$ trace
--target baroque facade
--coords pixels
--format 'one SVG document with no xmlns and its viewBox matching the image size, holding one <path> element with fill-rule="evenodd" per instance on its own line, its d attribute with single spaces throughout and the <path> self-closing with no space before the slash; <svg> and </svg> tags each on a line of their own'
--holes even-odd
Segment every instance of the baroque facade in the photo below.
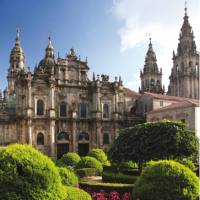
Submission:
<svg viewBox="0 0 200 200">
<path fill-rule="evenodd" d="M 192 29 L 188 21 L 187 13 L 185 8 L 185 14 L 178 45 L 177 54 L 173 53 L 173 65 L 167 95 L 162 84 L 162 69 L 158 68 L 156 56 L 150 39 L 148 50 L 146 54 L 144 67 L 140 74 L 141 82 L 141 87 L 138 93 L 124 87 L 121 77 L 115 77 L 115 81 L 110 81 L 108 75 L 102 74 L 102 76 L 93 74 L 92 80 L 88 78 L 89 67 L 86 59 L 83 62 L 72 47 L 64 59 L 59 56 L 55 58 L 53 45 L 50 37 L 47 45 L 44 58 L 35 67 L 34 71 L 25 68 L 25 55 L 20 43 L 19 31 L 17 32 L 15 44 L 10 55 L 10 64 L 7 77 L 8 85 L 6 89 L 0 95 L 0 145 L 6 145 L 12 143 L 20 143 L 29 144 L 40 150 L 46 154 L 55 158 L 59 158 L 65 153 L 69 151 L 77 152 L 81 155 L 86 155 L 89 149 L 95 147 L 99 147 L 107 151 L 114 140 L 118 135 L 120 128 L 131 126 L 145 121 L 153 121 L 165 118 L 176 120 L 181 120 L 187 123 L 189 128 L 200 134 L 200 127 L 198 126 L 199 114 L 199 52 L 197 52 Z"/>
<path fill-rule="evenodd" d="M 90 147 L 100 147 L 107 151 L 113 140 L 117 137 L 119 129 L 125 125 L 138 123 L 144 119 L 135 117 L 131 113 L 133 106 L 138 94 L 124 87 L 121 78 L 116 76 L 113 82 L 109 81 L 109 76 L 104 74 L 100 76 L 93 74 L 93 79 L 89 81 L 88 74 L 89 67 L 87 61 L 82 61 L 76 54 L 74 49 L 72 48 L 65 58 L 55 58 L 51 38 L 49 38 L 44 57 L 35 68 L 33 72 L 25 69 L 25 56 L 20 43 L 19 32 L 17 33 L 15 45 L 10 54 L 10 64 L 7 78 L 8 82 L 8 86 L 0 100 L 1 107 L 0 116 L 0 137 L 1 145 L 5 145 L 11 143 L 27 143 L 35 147 L 50 156 L 59 158 L 65 153 L 69 151 L 73 151 L 77 152 L 81 155 L 86 155 Z"/>
</svg>

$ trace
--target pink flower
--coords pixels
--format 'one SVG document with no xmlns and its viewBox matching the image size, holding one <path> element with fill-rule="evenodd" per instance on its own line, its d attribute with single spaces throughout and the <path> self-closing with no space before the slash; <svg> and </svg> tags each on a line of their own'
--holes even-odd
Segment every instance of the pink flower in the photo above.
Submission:
<svg viewBox="0 0 200 200">
<path fill-rule="evenodd" d="M 123 194 L 122 200 L 132 200 L 131 194 L 127 192 Z"/>
</svg>

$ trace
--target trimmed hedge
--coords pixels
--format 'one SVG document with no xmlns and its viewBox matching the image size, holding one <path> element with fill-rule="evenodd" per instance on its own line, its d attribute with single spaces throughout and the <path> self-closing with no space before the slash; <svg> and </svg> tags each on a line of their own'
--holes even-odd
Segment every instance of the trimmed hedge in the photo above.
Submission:
<svg viewBox="0 0 200 200">
<path fill-rule="evenodd" d="M 15 144 L 14 145 L 10 145 L 0 150 L 0 199 L 5 200 L 28 200 L 26 199 L 35 200 L 58 200 L 63 199 L 64 195 L 60 176 L 57 168 L 51 160 L 46 156 L 32 147 L 27 145 Z"/>
<path fill-rule="evenodd" d="M 127 175 L 120 173 L 114 173 L 109 171 L 105 171 L 105 173 L 104 171 L 102 175 L 102 179 L 104 182 L 117 183 L 123 183 L 132 184 L 139 178 L 136 176 Z"/>
<path fill-rule="evenodd" d="M 102 190 L 106 192 L 107 193 L 114 192 L 112 191 L 117 191 L 121 197 L 125 192 L 132 192 L 133 184 L 128 184 L 112 183 L 108 183 L 94 182 L 82 181 L 80 182 L 79 183 L 80 188 L 84 189 L 85 190 L 91 189 L 92 191 L 97 192 L 101 191 Z"/>
<path fill-rule="evenodd" d="M 87 157 L 82 157 L 78 164 L 76 168 L 78 169 L 85 168 L 95 168 L 96 170 L 96 175 L 101 175 L 103 170 L 103 167 L 101 163 L 96 159 L 92 157 L 86 156 Z"/>
<path fill-rule="evenodd" d="M 69 152 L 69 153 L 63 155 L 62 158 L 58 160 L 58 165 L 61 166 L 70 166 L 74 168 L 76 167 L 81 158 L 80 157 L 77 153 L 73 152 Z"/>
<path fill-rule="evenodd" d="M 97 160 L 103 164 L 106 163 L 104 164 L 109 164 L 105 161 L 107 161 L 107 156 L 103 150 L 99 148 L 95 148 L 91 149 L 91 150 L 88 154 L 87 156 L 93 157 L 97 159 Z"/>
<path fill-rule="evenodd" d="M 132 161 L 128 161 L 124 162 L 121 162 L 119 165 L 120 170 L 123 169 L 123 170 L 126 169 L 138 169 L 138 164 Z"/>
<path fill-rule="evenodd" d="M 78 178 L 74 172 L 75 171 L 73 171 L 70 169 L 68 169 L 64 167 L 58 167 L 58 169 L 62 182 L 63 185 L 70 186 L 77 186 L 78 184 Z"/>
<path fill-rule="evenodd" d="M 84 190 L 72 187 L 66 187 L 66 196 L 64 200 L 92 200 L 91 195 L 84 191 Z"/>
<path fill-rule="evenodd" d="M 96 173 L 96 169 L 94 168 L 83 168 L 81 169 L 77 169 L 76 171 L 79 176 L 79 177 L 83 178 L 82 177 L 90 176 L 94 176 L 98 173 Z"/>
<path fill-rule="evenodd" d="M 178 200 L 197 200 L 199 193 L 199 184 L 198 177 L 187 167 L 177 162 L 173 161 L 169 161 L 163 160 L 165 161 L 151 162 L 144 170 L 141 176 L 135 184 L 133 188 L 133 198 L 136 199 L 138 198 L 144 200 L 167 200 L 171 199 Z"/>
</svg>

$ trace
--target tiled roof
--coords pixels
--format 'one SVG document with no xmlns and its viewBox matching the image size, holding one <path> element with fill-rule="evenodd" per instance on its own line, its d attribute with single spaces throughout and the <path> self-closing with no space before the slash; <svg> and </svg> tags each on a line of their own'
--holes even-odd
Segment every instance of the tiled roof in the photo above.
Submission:
<svg viewBox="0 0 200 200">
<path fill-rule="evenodd" d="M 179 108 L 181 108 L 191 106 L 200 106 L 200 104 L 199 100 L 193 99 L 184 99 L 183 97 L 182 101 L 170 104 L 170 105 L 160 108 L 156 109 L 152 111 L 148 112 L 148 114 L 160 112 L 174 109 Z"/>
<path fill-rule="evenodd" d="M 169 100 L 178 101 L 176 102 L 185 101 L 183 100 L 199 103 L 199 100 L 195 99 L 193 99 L 181 97 L 172 96 L 159 94 L 147 92 L 144 92 L 144 95 L 150 96 L 157 99 Z"/>
<path fill-rule="evenodd" d="M 124 87 L 123 90 L 125 96 L 130 97 L 136 97 L 140 96 L 140 94 L 128 88 Z"/>
</svg>

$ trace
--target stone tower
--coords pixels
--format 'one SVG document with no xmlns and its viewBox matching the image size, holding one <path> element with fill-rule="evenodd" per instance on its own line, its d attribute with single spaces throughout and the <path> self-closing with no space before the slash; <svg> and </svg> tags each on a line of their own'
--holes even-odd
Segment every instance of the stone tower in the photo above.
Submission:
<svg viewBox="0 0 200 200">
<path fill-rule="evenodd" d="M 159 93 L 163 94 L 165 92 L 164 89 L 164 85 L 162 88 L 162 69 L 159 70 L 158 67 L 157 62 L 156 55 L 153 49 L 151 41 L 151 37 L 150 39 L 149 46 L 148 50 L 146 54 L 145 62 L 144 66 L 143 71 L 140 71 L 141 84 L 141 88 L 139 88 L 139 92 L 141 93 L 146 92 Z"/>
<path fill-rule="evenodd" d="M 11 51 L 10 58 L 10 66 L 9 66 L 7 79 L 8 81 L 8 95 L 13 95 L 15 91 L 15 82 L 17 77 L 21 71 L 24 71 L 25 59 L 24 53 L 22 48 L 20 44 L 19 30 L 17 30 L 16 38 L 15 41 L 15 45 Z"/>
<path fill-rule="evenodd" d="M 194 36 L 191 25 L 190 24 L 188 20 L 187 9 L 185 6 L 185 14 L 183 18 L 184 20 L 181 29 L 179 37 L 179 41 L 177 50 L 176 54 L 173 50 L 173 65 L 169 79 L 170 79 L 170 83 L 168 89 L 168 94 L 173 96 L 177 96 L 189 98 L 199 99 L 199 57 L 200 59 L 199 53 L 196 49 L 196 45 L 194 40 Z"/>
</svg>

